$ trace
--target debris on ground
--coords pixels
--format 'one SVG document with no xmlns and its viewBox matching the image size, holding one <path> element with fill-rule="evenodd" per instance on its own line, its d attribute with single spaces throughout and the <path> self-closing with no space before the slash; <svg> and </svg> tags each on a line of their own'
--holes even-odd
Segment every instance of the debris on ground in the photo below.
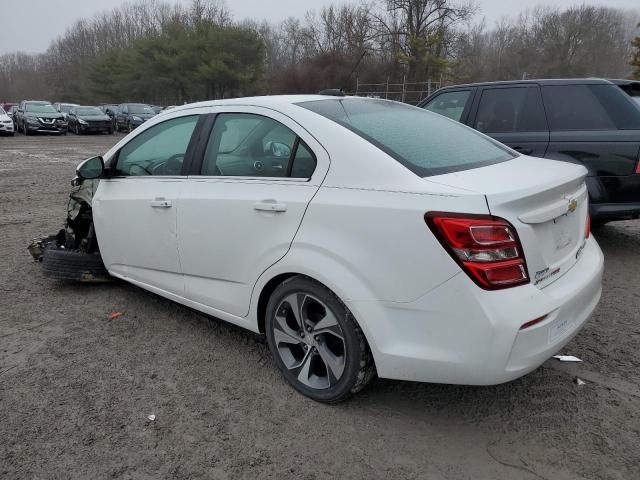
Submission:
<svg viewBox="0 0 640 480">
<path fill-rule="evenodd" d="M 575 377 L 575 383 L 580 386 L 583 385 L 587 385 L 585 384 L 589 383 L 577 377 Z"/>
<path fill-rule="evenodd" d="M 564 362 L 582 362 L 582 360 L 574 356 L 568 355 L 554 355 L 552 358 L 558 359 L 559 361 Z"/>
<path fill-rule="evenodd" d="M 152 414 L 147 417 L 147 420 L 151 422 L 155 421 L 156 417 L 154 414 Z"/>
<path fill-rule="evenodd" d="M 118 318 L 124 315 L 122 312 L 113 312 L 108 316 L 108 320 L 110 321 Z"/>
</svg>

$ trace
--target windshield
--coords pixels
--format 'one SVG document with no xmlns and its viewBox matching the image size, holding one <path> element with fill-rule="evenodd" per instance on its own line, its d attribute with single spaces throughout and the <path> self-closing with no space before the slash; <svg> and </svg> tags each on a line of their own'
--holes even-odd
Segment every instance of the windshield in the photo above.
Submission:
<svg viewBox="0 0 640 480">
<path fill-rule="evenodd" d="M 149 106 L 148 105 L 138 104 L 130 104 L 129 107 L 129 113 L 134 114 L 155 114 L 154 110 Z"/>
<path fill-rule="evenodd" d="M 102 111 L 99 108 L 95 107 L 79 107 L 77 108 L 76 109 L 76 114 L 81 116 L 85 115 L 86 116 L 100 116 L 104 115 Z"/>
<path fill-rule="evenodd" d="M 2 106 L 0 106 L 0 115 L 2 115 L 6 114 L 6 113 Z"/>
<path fill-rule="evenodd" d="M 388 154 L 414 173 L 422 177 L 479 167 L 511 159 L 515 156 L 505 147 L 473 130 L 445 117 L 414 107 L 392 101 L 353 98 L 320 100 L 297 104 L 332 120 L 359 135 Z"/>
<path fill-rule="evenodd" d="M 55 109 L 52 104 L 36 103 L 27 103 L 25 106 L 25 112 L 42 113 L 58 113 Z"/>
<path fill-rule="evenodd" d="M 68 105 L 62 104 L 60 110 L 62 111 L 60 112 L 69 113 L 70 109 L 77 105 Z"/>
</svg>

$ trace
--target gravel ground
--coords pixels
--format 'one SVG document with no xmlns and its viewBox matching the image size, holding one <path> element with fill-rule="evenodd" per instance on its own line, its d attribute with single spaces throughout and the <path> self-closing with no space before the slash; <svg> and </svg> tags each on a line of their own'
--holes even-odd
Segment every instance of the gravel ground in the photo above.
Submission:
<svg viewBox="0 0 640 480">
<path fill-rule="evenodd" d="M 279 376 L 262 339 L 121 282 L 96 287 L 56 283 L 44 277 L 38 265 L 32 262 L 25 247 L 32 238 L 57 231 L 63 221 L 69 185 L 76 164 L 83 158 L 104 152 L 119 136 L 17 137 L 0 140 L 0 478 L 72 478 L 363 479 L 631 479 L 640 478 L 640 257 L 640 222 L 623 222 L 606 226 L 594 232 L 607 257 L 604 296 L 590 323 L 563 351 L 581 357 L 585 363 L 570 366 L 551 360 L 521 380 L 494 387 L 466 387 L 377 380 L 353 400 L 335 407 L 317 404 L 292 391 Z M 578 387 L 574 382 L 576 375 L 590 383 Z M 108 321 L 112 311 L 124 312 L 124 316 Z M 154 422 L 146 421 L 149 414 L 157 415 Z"/>
</svg>

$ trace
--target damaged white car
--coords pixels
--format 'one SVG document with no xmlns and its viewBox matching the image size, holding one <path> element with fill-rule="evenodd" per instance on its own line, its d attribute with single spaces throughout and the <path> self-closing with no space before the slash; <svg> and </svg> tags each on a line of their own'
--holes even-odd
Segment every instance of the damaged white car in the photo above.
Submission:
<svg viewBox="0 0 640 480">
<path fill-rule="evenodd" d="M 102 156 L 85 160 L 77 170 L 79 184 L 73 192 L 67 226 L 57 237 L 31 247 L 37 256 L 44 246 L 43 265 L 48 274 L 61 279 L 92 280 L 114 276 L 175 301 L 266 336 L 270 350 L 285 379 L 300 392 L 318 401 L 336 402 L 361 389 L 375 376 L 414 381 L 485 385 L 509 381 L 530 372 L 563 347 L 583 326 L 600 299 L 603 256 L 590 230 L 585 167 L 522 155 L 459 123 L 415 107 L 383 100 L 317 95 L 233 99 L 181 106 L 153 118 Z"/>
</svg>

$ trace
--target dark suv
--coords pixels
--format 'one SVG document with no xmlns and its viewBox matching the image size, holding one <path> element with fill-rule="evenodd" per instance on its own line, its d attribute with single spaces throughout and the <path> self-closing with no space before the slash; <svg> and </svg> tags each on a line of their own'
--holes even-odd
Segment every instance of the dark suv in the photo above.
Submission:
<svg viewBox="0 0 640 480">
<path fill-rule="evenodd" d="M 582 164 L 588 169 L 587 185 L 591 203 L 590 208 L 592 219 L 601 223 L 614 220 L 640 217 L 640 109 L 630 97 L 610 81 L 597 79 L 571 79 L 567 80 L 536 80 L 469 84 L 442 88 L 417 105 L 464 123 L 490 136 L 523 154 Z"/>
<path fill-rule="evenodd" d="M 130 132 L 152 117 L 156 115 L 155 111 L 147 104 L 133 103 L 125 103 L 119 105 L 115 116 L 116 119 L 115 126 L 116 131 L 121 131 Z"/>
<path fill-rule="evenodd" d="M 16 127 L 27 135 L 35 133 L 47 133 L 66 134 L 67 130 L 67 124 L 62 114 L 58 112 L 52 104 L 46 101 L 22 101 L 19 105 L 15 118 Z"/>
</svg>

